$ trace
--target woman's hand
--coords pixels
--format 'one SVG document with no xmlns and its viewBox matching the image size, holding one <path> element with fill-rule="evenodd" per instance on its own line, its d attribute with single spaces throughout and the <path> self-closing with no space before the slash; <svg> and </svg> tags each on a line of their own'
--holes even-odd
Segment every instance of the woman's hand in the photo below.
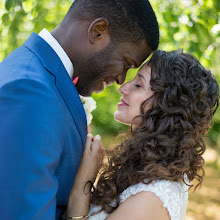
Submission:
<svg viewBox="0 0 220 220">
<path fill-rule="evenodd" d="M 77 216 L 84 215 L 88 213 L 89 202 L 91 189 L 92 186 L 88 181 L 94 182 L 101 166 L 105 155 L 105 151 L 101 144 L 101 138 L 98 134 L 93 138 L 92 134 L 88 134 L 87 137 L 84 153 L 81 162 L 80 166 L 75 179 L 74 184 L 70 193 L 69 201 L 67 211 L 67 216 Z"/>
<path fill-rule="evenodd" d="M 101 138 L 98 134 L 93 138 L 92 134 L 88 134 L 87 137 L 84 153 L 81 162 L 80 166 L 75 179 L 74 185 L 83 183 L 85 184 L 89 181 L 94 182 L 101 166 L 105 155 L 105 149 L 102 147 L 101 142 Z"/>
<path fill-rule="evenodd" d="M 84 153 L 82 159 L 81 166 L 80 164 L 80 169 L 82 169 L 84 173 L 84 175 L 86 174 L 89 181 L 94 182 L 101 166 L 105 155 L 105 149 L 102 147 L 101 142 L 101 137 L 98 135 L 97 135 L 93 138 L 92 134 L 88 134 L 87 137 Z"/>
</svg>

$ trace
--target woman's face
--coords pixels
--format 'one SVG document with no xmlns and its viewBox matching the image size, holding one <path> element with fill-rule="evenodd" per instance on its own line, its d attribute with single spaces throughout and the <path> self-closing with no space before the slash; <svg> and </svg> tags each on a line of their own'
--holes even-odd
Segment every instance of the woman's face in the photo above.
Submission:
<svg viewBox="0 0 220 220">
<path fill-rule="evenodd" d="M 120 100 L 121 102 L 117 104 L 117 109 L 114 115 L 115 120 L 116 120 L 124 124 L 131 125 L 133 118 L 141 113 L 140 107 L 143 102 L 154 94 L 154 93 L 151 89 L 150 83 L 151 75 L 151 68 L 148 64 L 144 64 L 138 72 L 136 76 L 133 80 L 128 82 L 124 84 L 120 87 L 119 91 L 122 95 L 121 99 Z M 151 106 L 151 100 L 149 100 L 145 107 L 145 111 L 149 110 Z M 134 120 L 133 124 L 136 125 L 140 122 L 138 120 Z"/>
</svg>

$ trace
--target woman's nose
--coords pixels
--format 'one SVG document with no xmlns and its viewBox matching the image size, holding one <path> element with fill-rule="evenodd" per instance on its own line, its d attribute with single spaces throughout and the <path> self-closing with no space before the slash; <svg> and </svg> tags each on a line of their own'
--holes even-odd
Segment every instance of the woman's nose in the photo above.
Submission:
<svg viewBox="0 0 220 220">
<path fill-rule="evenodd" d="M 126 83 L 122 85 L 119 89 L 119 92 L 124 95 L 127 95 L 129 91 L 129 82 L 126 82 Z"/>
</svg>

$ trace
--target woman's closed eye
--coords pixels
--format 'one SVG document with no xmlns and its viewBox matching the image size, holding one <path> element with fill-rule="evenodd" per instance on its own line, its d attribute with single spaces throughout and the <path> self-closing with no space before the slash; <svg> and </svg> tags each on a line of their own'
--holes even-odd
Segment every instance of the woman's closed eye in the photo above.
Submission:
<svg viewBox="0 0 220 220">
<path fill-rule="evenodd" d="M 143 87 L 141 85 L 137 84 L 134 85 L 138 88 Z"/>
</svg>

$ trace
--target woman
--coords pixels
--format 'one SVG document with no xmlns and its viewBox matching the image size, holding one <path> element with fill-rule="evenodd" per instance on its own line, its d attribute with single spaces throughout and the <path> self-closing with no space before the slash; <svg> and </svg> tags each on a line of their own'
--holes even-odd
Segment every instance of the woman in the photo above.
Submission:
<svg viewBox="0 0 220 220">
<path fill-rule="evenodd" d="M 219 105 L 219 87 L 214 77 L 209 70 L 205 69 L 192 55 L 176 51 L 170 52 L 156 51 L 148 62 L 142 66 L 133 80 L 122 85 L 119 90 L 122 95 L 121 101 L 115 114 L 115 119 L 121 123 L 131 125 L 131 131 L 127 138 L 115 149 L 107 153 L 109 162 L 102 167 L 96 189 L 90 194 L 91 189 L 104 155 L 104 151 L 100 144 L 101 138 L 97 135 L 93 140 L 92 135 L 88 135 L 83 158 L 70 195 L 66 216 L 77 216 L 81 219 L 96 220 L 100 219 L 117 220 L 129 219 L 142 220 L 174 220 L 185 219 L 186 210 L 188 199 L 188 186 L 193 187 L 191 181 L 196 179 L 195 189 L 202 184 L 204 173 L 204 160 L 202 156 L 205 150 L 204 138 L 211 126 L 213 116 Z"/>
</svg>

